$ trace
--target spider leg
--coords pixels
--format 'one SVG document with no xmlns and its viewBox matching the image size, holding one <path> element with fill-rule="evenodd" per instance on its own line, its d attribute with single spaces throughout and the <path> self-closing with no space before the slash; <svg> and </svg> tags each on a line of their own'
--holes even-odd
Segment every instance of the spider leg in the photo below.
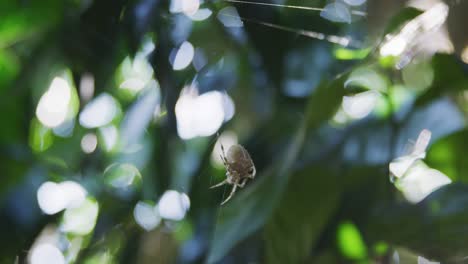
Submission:
<svg viewBox="0 0 468 264">
<path fill-rule="evenodd" d="M 226 165 L 226 167 L 229 166 L 227 162 L 227 159 L 222 155 L 220 155 L 220 157 L 225 167 Z"/>
<path fill-rule="evenodd" d="M 229 164 L 228 160 L 227 160 L 223 144 L 220 142 L 220 146 L 222 151 L 222 157 L 223 161 L 226 165 Z"/>
<path fill-rule="evenodd" d="M 243 188 L 244 187 L 248 179 L 246 178 L 244 178 L 240 184 L 237 185 L 241 188 Z"/>
<path fill-rule="evenodd" d="M 224 201 L 220 204 L 223 205 L 231 199 L 235 192 L 237 188 L 237 183 L 233 185 L 233 188 L 230 194 L 225 201 Z"/>
<path fill-rule="evenodd" d="M 217 184 L 210 187 L 210 189 L 218 187 L 223 185 L 228 184 L 228 183 L 227 179 Z"/>
</svg>

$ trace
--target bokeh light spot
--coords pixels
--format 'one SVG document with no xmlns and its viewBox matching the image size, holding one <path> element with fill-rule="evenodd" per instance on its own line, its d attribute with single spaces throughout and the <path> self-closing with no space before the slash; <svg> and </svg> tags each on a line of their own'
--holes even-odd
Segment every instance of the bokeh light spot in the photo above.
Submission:
<svg viewBox="0 0 468 264">
<path fill-rule="evenodd" d="M 65 264 L 65 258 L 61 251 L 58 248 L 51 244 L 47 243 L 43 243 L 33 248 L 31 253 L 30 256 L 30 264 Z"/>
<path fill-rule="evenodd" d="M 344 96 L 343 99 L 342 105 L 344 112 L 352 118 L 357 119 L 363 118 L 372 112 L 377 103 L 378 99 L 380 95 L 377 91 L 367 91 L 351 96 Z"/>
<path fill-rule="evenodd" d="M 171 53 L 171 59 L 173 56 L 173 60 L 171 60 L 171 64 L 172 64 L 174 70 L 181 70 L 185 69 L 188 65 L 190 65 L 193 59 L 195 52 L 195 50 L 193 46 L 190 42 L 186 41 L 181 44 L 181 45 L 178 49 L 174 49 Z"/>
<path fill-rule="evenodd" d="M 343 255 L 351 259 L 363 259 L 367 256 L 367 251 L 366 246 L 363 241 L 360 233 L 357 227 L 353 223 L 349 222 L 344 222 L 339 225 L 337 232 L 338 245 L 340 250 Z"/>
<path fill-rule="evenodd" d="M 136 205 L 133 212 L 135 220 L 141 227 L 147 231 L 149 231 L 153 229 L 158 226 L 161 220 L 157 207 L 152 204 L 147 202 L 139 201 Z"/>
<path fill-rule="evenodd" d="M 243 22 L 240 18 L 236 8 L 231 6 L 224 8 L 220 10 L 217 16 L 218 20 L 226 27 L 243 27 Z"/>
<path fill-rule="evenodd" d="M 98 204 L 96 201 L 88 197 L 79 207 L 71 208 L 67 209 L 64 214 L 61 227 L 62 231 L 79 235 L 85 235 L 91 232 L 94 228 L 97 218 L 99 209 Z"/>
<path fill-rule="evenodd" d="M 56 127 L 60 125 L 65 121 L 67 117 L 72 94 L 71 88 L 67 81 L 60 77 L 55 77 L 52 82 L 48 90 L 44 93 L 40 99 L 36 109 L 36 115 L 40 122 L 44 125 L 51 128 Z"/>
<path fill-rule="evenodd" d="M 119 107 L 117 102 L 110 94 L 104 93 L 94 99 L 85 106 L 81 113 L 79 117 L 79 121 L 82 126 L 86 128 L 95 128 L 109 124 L 115 117 L 119 111 Z"/>
<path fill-rule="evenodd" d="M 158 208 L 160 216 L 165 219 L 178 221 L 183 219 L 186 213 L 190 207 L 190 199 L 186 194 L 182 193 L 172 190 L 167 190 L 160 199 L 158 204 Z"/>
<path fill-rule="evenodd" d="M 188 139 L 201 136 L 209 136 L 213 134 L 221 127 L 222 123 L 233 117 L 235 111 L 234 104 L 228 95 L 217 91 L 210 91 L 199 96 L 196 87 L 185 87 L 182 91 L 180 96 L 176 104 L 175 110 L 177 119 L 177 127 L 179 136 L 184 139 Z"/>
<path fill-rule="evenodd" d="M 97 136 L 93 133 L 88 133 L 84 135 L 81 141 L 81 149 L 82 149 L 84 153 L 90 154 L 90 153 L 94 152 L 97 146 L 98 141 L 97 140 Z"/>
<path fill-rule="evenodd" d="M 106 168 L 104 172 L 104 177 L 106 184 L 107 184 L 114 188 L 124 189 L 129 187 L 140 182 L 141 178 L 141 175 L 138 169 L 134 166 L 130 164 L 126 163 L 115 163 Z"/>
<path fill-rule="evenodd" d="M 80 206 L 84 201 L 87 194 L 86 190 L 79 184 L 75 182 L 71 181 L 66 181 L 61 183 L 47 182 L 43 183 L 39 188 L 37 192 L 37 198 L 39 206 L 43 212 L 50 215 L 55 214 L 67 208 L 74 208 Z"/>
</svg>

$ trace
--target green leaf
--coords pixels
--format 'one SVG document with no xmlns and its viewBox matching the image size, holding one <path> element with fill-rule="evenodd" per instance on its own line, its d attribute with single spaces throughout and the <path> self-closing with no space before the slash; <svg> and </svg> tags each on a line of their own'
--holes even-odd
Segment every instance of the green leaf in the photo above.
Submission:
<svg viewBox="0 0 468 264">
<path fill-rule="evenodd" d="M 384 32 L 385 35 L 393 32 L 398 30 L 405 24 L 419 15 L 422 14 L 422 11 L 416 8 L 410 7 L 406 7 L 401 10 L 398 14 L 392 17 L 392 18 L 385 29 Z"/>
<path fill-rule="evenodd" d="M 0 49 L 8 47 L 32 36 L 35 34 L 43 32 L 44 30 L 58 22 L 63 13 L 63 1 L 55 0 L 46 0 L 44 1 L 33 1 L 20 6 L 16 3 L 9 3 L 6 8 L 8 11 L 3 14 L 0 13 L 2 20 L 0 24 Z"/>
<path fill-rule="evenodd" d="M 468 78 L 464 72 L 462 63 L 459 62 L 455 56 L 447 54 L 437 54 L 433 56 L 431 64 L 434 72 L 434 80 L 425 93 L 420 96 L 416 101 L 416 105 L 423 105 L 447 93 L 454 92 L 462 91 L 468 89 Z"/>
<path fill-rule="evenodd" d="M 306 118 L 302 121 L 300 125 L 284 153 L 279 161 L 275 162 L 264 172 L 259 175 L 257 180 L 240 193 L 224 207 L 219 208 L 221 211 L 217 220 L 215 232 L 208 259 L 209 264 L 219 261 L 225 255 L 238 243 L 263 226 L 273 213 L 287 185 L 292 167 L 302 147 L 307 130 L 318 126 L 329 119 L 337 110 L 341 102 L 344 91 L 343 85 L 346 75 L 342 75 L 329 83 L 325 83 L 319 86 L 315 92 L 310 96 L 306 110 Z"/>
<path fill-rule="evenodd" d="M 460 181 L 468 184 L 468 158 L 466 155 L 466 151 L 468 148 L 468 143 L 466 139 L 468 138 L 468 130 L 462 130 L 445 137 L 432 144 L 427 152 L 427 155 L 425 161 L 430 167 L 441 171 L 454 181 Z"/>
<path fill-rule="evenodd" d="M 285 154 L 282 161 L 276 162 L 266 171 L 257 176 L 259 178 L 229 202 L 225 207 L 221 207 L 217 221 L 212 245 L 208 258 L 208 263 L 213 263 L 217 262 L 224 256 L 238 243 L 262 227 L 271 215 L 276 207 L 279 200 L 280 200 L 288 181 L 293 162 L 297 156 L 305 136 L 305 128 L 301 126 Z"/>
<path fill-rule="evenodd" d="M 347 221 L 342 223 L 338 226 L 337 235 L 337 240 L 338 246 L 342 254 L 346 257 L 350 259 L 360 260 L 364 259 L 367 255 L 367 249 L 365 244 L 358 229 L 352 222 Z"/>
<path fill-rule="evenodd" d="M 0 94 L 5 90 L 3 89 L 9 88 L 8 85 L 17 75 L 19 72 L 20 68 L 20 64 L 19 60 L 15 54 L 5 49 L 0 49 Z"/>
<path fill-rule="evenodd" d="M 313 168 L 309 168 L 298 173 L 293 176 L 285 194 L 272 218 L 268 223 L 265 230 L 266 263 L 303 263 L 309 256 L 316 243 L 319 236 L 328 222 L 334 211 L 337 209 L 340 191 L 340 186 L 336 180 L 336 175 L 331 174 L 330 171 Z"/>
<path fill-rule="evenodd" d="M 307 105 L 306 116 L 308 124 L 308 128 L 314 128 L 326 121 L 330 119 L 336 112 L 339 108 L 341 104 L 343 97 L 345 94 L 344 84 L 349 74 L 347 73 L 341 75 L 335 79 L 327 83 L 323 83 L 319 85 L 317 89 L 311 96 L 309 100 Z"/>
<path fill-rule="evenodd" d="M 419 253 L 427 258 L 431 258 L 444 263 L 462 263 L 462 261 L 468 253 L 468 230 L 465 225 L 468 221 L 468 185 L 460 183 L 454 183 L 442 187 L 417 204 L 400 203 L 396 203 L 385 205 L 381 205 L 374 213 L 367 231 L 369 235 L 380 240 L 384 240 L 395 245 L 405 247 Z"/>
</svg>

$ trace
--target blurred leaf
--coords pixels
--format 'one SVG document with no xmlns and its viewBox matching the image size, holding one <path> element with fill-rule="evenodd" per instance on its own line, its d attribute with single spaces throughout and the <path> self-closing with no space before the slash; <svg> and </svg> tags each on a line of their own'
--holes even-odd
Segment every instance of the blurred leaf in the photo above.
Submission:
<svg viewBox="0 0 468 264">
<path fill-rule="evenodd" d="M 123 148 L 127 148 L 134 145 L 139 143 L 151 121 L 154 115 L 157 106 L 159 102 L 159 90 L 156 82 L 153 80 L 148 83 L 147 88 L 143 91 L 141 96 L 127 111 L 121 125 L 121 141 Z"/>
<path fill-rule="evenodd" d="M 330 118 L 337 110 L 341 102 L 344 90 L 343 85 L 346 75 L 342 76 L 330 82 L 320 85 L 317 89 L 310 97 L 306 110 L 306 118 L 301 123 L 287 148 L 279 161 L 273 163 L 271 167 L 264 172 L 260 172 L 259 179 L 254 182 L 251 186 L 247 186 L 246 190 L 240 193 L 229 203 L 224 207 L 220 207 L 221 212 L 217 222 L 211 250 L 208 259 L 209 264 L 219 261 L 223 256 L 227 254 L 232 247 L 260 228 L 272 214 L 285 189 L 288 182 L 292 167 L 303 144 L 307 129 L 313 128 L 318 126 Z"/>
<path fill-rule="evenodd" d="M 265 231 L 266 263 L 303 263 L 311 253 L 316 243 L 319 236 L 333 213 L 337 209 L 340 190 L 340 185 L 336 184 L 336 176 L 329 171 L 310 168 L 293 175 L 286 192 L 272 218 L 267 225 Z"/>
<path fill-rule="evenodd" d="M 466 151 L 468 148 L 468 130 L 462 130 L 445 137 L 432 144 L 427 152 L 427 155 L 425 161 L 430 167 L 441 171 L 454 181 L 460 181 L 468 184 L 468 158 L 466 155 Z"/>
<path fill-rule="evenodd" d="M 16 77 L 19 72 L 20 68 L 20 64 L 19 60 L 15 55 L 15 54 L 5 49 L 0 49 L 0 93 L 2 93 L 4 89 L 6 89 L 7 88 L 9 83 Z"/>
<path fill-rule="evenodd" d="M 447 93 L 460 91 L 468 89 L 468 78 L 467 74 L 463 71 L 463 65 L 454 55 L 444 54 L 437 54 L 433 56 L 431 64 L 434 72 L 434 79 L 432 83 L 429 87 L 424 94 L 419 97 L 416 102 L 416 105 L 422 105 L 427 103 L 432 100 L 436 99 L 443 95 Z"/>
<path fill-rule="evenodd" d="M 10 2 L 6 4 L 7 6 L 5 14 L 0 13 L 2 20 L 0 24 L 0 49 L 7 47 L 31 36 L 32 35 L 37 33 L 58 22 L 58 20 L 63 12 L 63 5 L 62 1 L 56 0 L 46 0 L 44 1 L 33 1 L 23 5 Z"/>
<path fill-rule="evenodd" d="M 344 84 L 349 74 L 344 74 L 331 81 L 323 83 L 317 87 L 317 88 L 309 98 L 306 110 L 306 114 L 307 124 L 308 128 L 313 128 L 328 120 L 334 115 L 340 106 L 345 93 Z"/>
<path fill-rule="evenodd" d="M 398 14 L 393 17 L 387 25 L 384 31 L 384 35 L 391 33 L 399 29 L 405 24 L 419 15 L 422 14 L 422 11 L 416 8 L 412 7 L 406 7 L 401 10 Z"/>
<path fill-rule="evenodd" d="M 347 221 L 342 223 L 338 227 L 337 234 L 337 238 L 338 246 L 342 254 L 346 257 L 350 259 L 360 260 L 364 259 L 367 255 L 367 249 L 365 244 L 358 229 L 352 222 Z"/>
<path fill-rule="evenodd" d="M 442 187 L 417 204 L 397 203 L 381 205 L 374 213 L 367 231 L 370 236 L 383 240 L 398 246 L 403 246 L 421 254 L 427 258 L 431 258 L 446 263 L 462 263 L 462 261 L 468 253 L 467 245 L 468 243 L 468 235 L 466 225 L 468 218 L 468 185 L 460 183 L 455 183 Z"/>
<path fill-rule="evenodd" d="M 36 119 L 33 119 L 31 122 L 30 132 L 29 139 L 29 144 L 32 149 L 37 152 L 41 152 L 47 150 L 53 143 L 54 137 L 51 129 L 44 126 Z"/>
<path fill-rule="evenodd" d="M 348 6 L 342 3 L 338 2 L 332 2 L 334 3 L 327 4 L 323 10 L 322 12 L 321 10 L 320 16 L 324 18 L 333 22 L 350 23 L 351 23 L 351 14 L 348 8 Z"/>
<path fill-rule="evenodd" d="M 369 48 L 357 49 L 356 50 L 344 48 L 338 48 L 334 50 L 334 57 L 340 60 L 355 60 L 364 59 L 371 51 Z"/>
<path fill-rule="evenodd" d="M 355 69 L 351 72 L 344 85 L 347 91 L 357 93 L 362 91 L 366 91 L 371 90 L 381 92 L 387 92 L 388 80 L 384 76 L 375 69 L 371 67 L 360 67 Z"/>
</svg>

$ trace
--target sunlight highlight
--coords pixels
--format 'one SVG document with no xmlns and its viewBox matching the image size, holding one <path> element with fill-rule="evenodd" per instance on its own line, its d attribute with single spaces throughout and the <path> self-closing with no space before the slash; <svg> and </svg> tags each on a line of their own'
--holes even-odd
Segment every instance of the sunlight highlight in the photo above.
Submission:
<svg viewBox="0 0 468 264">
<path fill-rule="evenodd" d="M 72 93 L 71 88 L 67 81 L 60 77 L 55 77 L 52 82 L 48 90 L 44 93 L 40 99 L 36 109 L 36 115 L 38 119 L 43 125 L 47 127 L 52 128 L 56 127 L 62 124 L 66 119 L 68 115 L 69 111 L 69 107 L 71 100 Z"/>
<path fill-rule="evenodd" d="M 425 158 L 427 146 L 428 146 L 431 136 L 431 132 L 425 128 L 419 135 L 415 144 L 409 154 L 398 158 L 392 161 L 389 165 L 389 169 L 395 185 L 402 193 L 407 200 L 412 203 L 418 203 L 434 191 L 443 186 L 452 183 L 451 179 L 441 172 L 430 168 L 421 160 Z"/>
<path fill-rule="evenodd" d="M 159 201 L 158 206 L 158 210 L 161 217 L 165 219 L 171 220 L 178 221 L 182 220 L 185 216 L 186 212 L 190 209 L 190 200 L 188 196 L 184 193 L 180 193 L 176 191 L 172 190 L 167 190 L 163 195 Z"/>
<path fill-rule="evenodd" d="M 98 203 L 93 199 L 88 198 L 78 207 L 73 208 L 69 208 L 65 211 L 62 222 L 61 226 L 61 230 L 64 232 L 80 235 L 85 235 L 90 233 L 94 228 L 98 215 L 99 210 Z"/>
<path fill-rule="evenodd" d="M 217 16 L 218 20 L 226 27 L 243 27 L 243 22 L 240 18 L 236 8 L 231 6 L 224 8 L 220 10 Z"/>
<path fill-rule="evenodd" d="M 395 177 L 399 178 L 403 176 L 413 164 L 415 162 L 418 160 L 424 159 L 426 155 L 426 149 L 429 144 L 431 136 L 431 132 L 427 129 L 423 129 L 420 133 L 416 142 L 412 149 L 410 150 L 408 155 L 405 155 L 394 160 L 389 164 L 389 170 L 391 174 Z"/>
<path fill-rule="evenodd" d="M 81 141 L 81 148 L 84 153 L 88 154 L 92 153 L 96 150 L 97 144 L 98 143 L 97 136 L 93 133 L 88 133 L 84 135 Z"/>
<path fill-rule="evenodd" d="M 88 103 L 83 109 L 79 116 L 79 122 L 83 127 L 88 128 L 97 128 L 109 124 L 116 116 L 119 112 L 119 106 L 117 101 L 110 95 L 106 93 L 103 93 Z"/>
<path fill-rule="evenodd" d="M 468 46 L 465 46 L 463 50 L 462 49 L 461 57 L 462 61 L 467 64 L 468 64 Z"/>
<path fill-rule="evenodd" d="M 134 166 L 130 164 L 126 163 L 114 163 L 105 169 L 104 174 L 104 178 L 106 183 L 112 187 L 120 189 L 125 189 L 130 187 L 140 182 L 141 180 L 141 175 L 138 169 Z"/>
<path fill-rule="evenodd" d="M 435 4 L 429 9 L 406 24 L 397 34 L 393 35 L 390 34 L 386 36 L 386 41 L 380 46 L 380 56 L 400 56 L 407 52 L 408 49 L 411 49 L 417 45 L 419 40 L 426 34 L 430 32 L 433 32 L 441 27 L 447 19 L 449 8 L 445 3 L 441 2 Z M 406 64 L 411 58 L 404 57 L 400 64 Z M 398 68 L 402 69 L 404 65 L 400 65 Z"/>
<path fill-rule="evenodd" d="M 45 213 L 49 215 L 55 214 L 67 208 L 74 208 L 81 205 L 84 201 L 87 194 L 86 190 L 79 184 L 75 182 L 71 181 L 66 181 L 58 184 L 53 182 L 46 182 L 41 185 L 37 191 L 37 199 L 40 209 Z"/>
<path fill-rule="evenodd" d="M 397 188 L 400 189 L 407 200 L 412 203 L 418 203 L 434 191 L 443 186 L 451 183 L 452 181 L 444 174 L 438 170 L 432 169 L 426 166 L 423 162 L 419 161 L 409 169 L 405 176 L 399 179 L 396 183 Z"/>
<path fill-rule="evenodd" d="M 171 0 L 170 5 L 170 12 L 173 13 L 182 13 L 189 17 L 193 15 L 199 10 L 200 4 L 200 0 Z"/>
<path fill-rule="evenodd" d="M 418 256 L 418 260 L 417 258 L 418 263 L 416 264 L 440 264 L 440 262 L 432 261 L 429 260 L 424 258 L 425 257 Z"/>
<path fill-rule="evenodd" d="M 202 9 L 198 9 L 198 11 L 190 16 L 190 18 L 194 21 L 202 21 L 207 19 L 212 15 L 212 11 L 210 9 L 206 8 L 200 8 Z"/>
<path fill-rule="evenodd" d="M 102 138 L 102 142 L 101 144 L 107 152 L 111 151 L 117 146 L 118 138 L 118 132 L 117 128 L 113 125 L 108 125 L 110 126 L 101 127 L 99 130 L 100 134 Z"/>
<path fill-rule="evenodd" d="M 55 246 L 51 244 L 47 243 L 43 243 L 38 245 L 33 248 L 30 254 L 29 261 L 30 259 L 30 264 L 64 264 L 66 263 L 65 258 L 61 251 Z"/>
<path fill-rule="evenodd" d="M 128 57 L 123 62 L 121 67 L 121 71 L 123 79 L 119 86 L 120 89 L 127 90 L 133 93 L 136 93 L 142 90 L 146 85 L 153 77 L 153 68 L 149 63 L 146 58 L 146 53 L 150 53 L 154 48 L 149 41 L 147 49 L 148 51 L 143 52 L 138 52 L 133 60 Z"/>
<path fill-rule="evenodd" d="M 134 217 L 137 224 L 147 231 L 150 231 L 157 227 L 161 221 L 161 218 L 157 207 L 147 202 L 139 201 L 136 205 L 133 212 Z"/>
<path fill-rule="evenodd" d="M 171 63 L 173 67 L 174 70 L 182 70 L 186 68 L 192 62 L 195 52 L 195 50 L 193 46 L 190 42 L 186 41 L 181 44 L 181 45 L 178 49 L 174 49 L 171 53 Z"/>
<path fill-rule="evenodd" d="M 183 89 L 175 107 L 175 111 L 177 120 L 177 127 L 179 136 L 183 139 L 189 139 L 193 138 L 213 135 L 219 129 L 223 123 L 233 117 L 235 110 L 233 101 L 227 94 L 216 91 L 212 91 L 199 95 L 196 87 L 190 86 Z"/>
<path fill-rule="evenodd" d="M 351 23 L 351 14 L 347 6 L 346 5 L 339 2 L 332 2 L 334 3 L 327 4 L 323 10 L 321 11 L 320 16 L 328 20 L 335 22 L 347 23 Z"/>
<path fill-rule="evenodd" d="M 376 91 L 368 91 L 360 93 L 350 96 L 343 96 L 342 107 L 345 113 L 350 117 L 354 119 L 360 119 L 365 117 L 371 113 L 374 109 L 380 96 L 380 93 Z"/>
<path fill-rule="evenodd" d="M 80 93 L 80 97 L 81 97 L 83 101 L 88 101 L 93 97 L 95 89 L 94 84 L 94 77 L 93 75 L 89 73 L 86 73 L 81 76 L 79 88 Z"/>
</svg>

